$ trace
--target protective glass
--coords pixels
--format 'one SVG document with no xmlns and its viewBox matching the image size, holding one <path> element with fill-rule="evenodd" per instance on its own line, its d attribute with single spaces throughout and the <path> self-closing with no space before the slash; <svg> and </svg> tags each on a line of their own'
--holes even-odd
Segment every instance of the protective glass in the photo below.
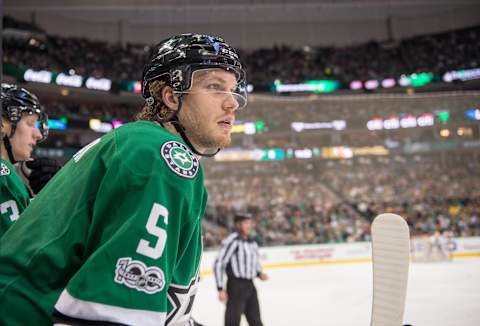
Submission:
<svg viewBox="0 0 480 326">
<path fill-rule="evenodd" d="M 174 93 L 181 94 L 187 94 L 202 93 L 211 95 L 215 99 L 221 102 L 233 99 L 238 105 L 238 111 L 247 105 L 247 93 L 246 86 L 244 81 L 237 82 L 238 78 L 234 70 L 227 70 L 220 68 L 214 68 L 212 69 L 205 69 L 197 70 L 192 73 L 192 80 L 190 88 L 188 90 Z"/>
</svg>

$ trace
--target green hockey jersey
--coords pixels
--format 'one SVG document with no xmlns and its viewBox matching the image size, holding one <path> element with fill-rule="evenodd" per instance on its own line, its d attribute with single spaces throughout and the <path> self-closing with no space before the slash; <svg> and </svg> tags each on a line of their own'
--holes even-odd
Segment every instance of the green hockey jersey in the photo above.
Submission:
<svg viewBox="0 0 480 326">
<path fill-rule="evenodd" d="M 11 164 L 5 160 L 1 159 L 0 193 L 0 238 L 4 234 L 11 225 L 18 219 L 20 215 L 26 208 L 30 201 L 30 197 L 27 188 L 20 178 Z"/>
<path fill-rule="evenodd" d="M 61 324 L 99 322 L 103 325 L 188 325 L 199 278 L 199 266 L 202 250 L 202 221 L 207 199 L 202 170 L 197 158 L 178 137 L 153 122 L 139 121 L 118 128 L 80 150 L 47 185 L 0 241 L 0 325 L 49 325 L 52 319 Z"/>
</svg>

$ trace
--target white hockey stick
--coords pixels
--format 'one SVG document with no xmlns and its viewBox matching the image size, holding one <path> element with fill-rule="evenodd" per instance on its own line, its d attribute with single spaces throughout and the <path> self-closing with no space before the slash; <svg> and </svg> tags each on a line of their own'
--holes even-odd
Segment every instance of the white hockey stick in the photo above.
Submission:
<svg viewBox="0 0 480 326">
<path fill-rule="evenodd" d="M 403 320 L 408 279 L 410 245 L 409 234 L 409 229 L 406 222 L 402 217 L 395 214 L 385 213 L 377 216 L 374 220 L 371 227 L 372 241 L 373 281 L 373 298 L 372 307 L 371 326 L 402 326 Z"/>
</svg>

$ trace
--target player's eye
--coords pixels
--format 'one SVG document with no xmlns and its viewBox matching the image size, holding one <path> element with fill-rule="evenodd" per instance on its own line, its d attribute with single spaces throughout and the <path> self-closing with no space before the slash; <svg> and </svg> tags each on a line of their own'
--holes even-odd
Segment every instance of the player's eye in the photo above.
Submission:
<svg viewBox="0 0 480 326">
<path fill-rule="evenodd" d="M 32 127 L 36 127 L 36 122 L 37 124 L 36 120 L 30 119 L 30 117 L 28 117 L 25 122 L 27 126 Z"/>
<path fill-rule="evenodd" d="M 209 83 L 206 88 L 209 90 L 214 91 L 225 91 L 225 89 L 221 84 L 217 83 Z"/>
</svg>

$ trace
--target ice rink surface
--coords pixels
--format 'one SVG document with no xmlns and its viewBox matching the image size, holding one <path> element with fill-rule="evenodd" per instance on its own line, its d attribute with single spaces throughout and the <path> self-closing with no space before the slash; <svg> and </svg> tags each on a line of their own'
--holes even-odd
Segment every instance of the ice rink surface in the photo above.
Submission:
<svg viewBox="0 0 480 326">
<path fill-rule="evenodd" d="M 343 326 L 370 325 L 372 286 L 372 269 L 369 263 L 321 265 L 316 266 L 281 268 L 264 270 L 271 277 L 267 282 L 256 281 L 264 326 Z M 480 258 L 464 258 L 448 262 L 414 263 L 410 265 L 407 299 L 404 318 L 404 322 L 416 326 L 480 326 Z M 193 310 L 194 318 L 206 326 L 223 326 L 224 305 L 219 302 L 213 276 L 208 274 L 202 278 Z M 248 325 L 244 320 L 241 325 Z"/>
</svg>

